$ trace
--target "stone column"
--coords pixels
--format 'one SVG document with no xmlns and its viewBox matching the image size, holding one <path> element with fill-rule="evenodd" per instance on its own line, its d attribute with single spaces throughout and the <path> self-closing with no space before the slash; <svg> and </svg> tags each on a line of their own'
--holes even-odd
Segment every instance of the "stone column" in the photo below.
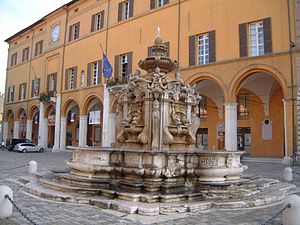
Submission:
<svg viewBox="0 0 300 225">
<path fill-rule="evenodd" d="M 104 88 L 104 92 L 103 109 L 103 114 L 102 119 L 103 117 L 102 128 L 102 147 L 110 147 L 109 138 L 109 126 L 110 128 L 109 121 L 109 110 L 110 108 L 109 91 L 105 83 Z"/>
<path fill-rule="evenodd" d="M 87 117 L 89 116 L 85 115 L 80 115 L 79 118 L 79 145 L 80 147 L 84 147 L 86 146 L 87 132 Z"/>
<path fill-rule="evenodd" d="M 56 96 L 56 107 L 55 124 L 55 128 L 54 145 L 52 151 L 55 152 L 59 151 L 60 149 L 60 131 L 61 133 L 60 126 L 61 121 L 60 118 L 61 101 L 61 96 L 62 95 L 58 94 Z"/>
<path fill-rule="evenodd" d="M 13 137 L 14 138 L 19 138 L 19 121 L 14 121 Z"/>
<path fill-rule="evenodd" d="M 115 113 L 109 113 L 109 129 L 108 142 L 110 147 L 111 143 L 115 143 L 116 137 L 116 126 L 117 114 Z"/>
<path fill-rule="evenodd" d="M 48 125 L 47 123 L 45 127 L 45 125 L 44 110 L 44 105 L 41 101 L 39 109 L 39 126 L 38 141 L 38 145 L 42 147 L 47 147 L 47 142 L 45 141 L 47 138 Z M 48 122 L 48 119 L 45 120 Z"/>
<path fill-rule="evenodd" d="M 60 135 L 60 150 L 64 150 L 66 147 L 66 117 L 63 117 L 62 115 L 61 119 L 60 130 L 61 128 Z"/>
<path fill-rule="evenodd" d="M 236 151 L 237 149 L 237 105 L 239 104 L 235 103 L 226 103 L 224 104 L 225 108 L 225 149 L 228 151 Z"/>
<path fill-rule="evenodd" d="M 31 120 L 27 119 L 26 130 L 26 138 L 30 140 L 32 140 L 32 126 L 33 120 Z"/>
<path fill-rule="evenodd" d="M 8 122 L 4 121 L 3 120 L 3 124 L 1 125 L 3 125 L 2 132 L 2 139 L 6 144 L 6 141 L 8 137 Z"/>
</svg>

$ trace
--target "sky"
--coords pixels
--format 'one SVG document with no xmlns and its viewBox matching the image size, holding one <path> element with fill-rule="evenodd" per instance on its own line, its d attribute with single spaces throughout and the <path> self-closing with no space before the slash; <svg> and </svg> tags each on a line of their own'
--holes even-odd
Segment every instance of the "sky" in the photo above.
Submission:
<svg viewBox="0 0 300 225">
<path fill-rule="evenodd" d="M 5 88 L 6 72 L 7 60 L 7 56 L 8 44 L 4 40 L 37 21 L 52 11 L 70 1 L 71 0 L 0 0 L 0 92 L 4 94 Z"/>
</svg>

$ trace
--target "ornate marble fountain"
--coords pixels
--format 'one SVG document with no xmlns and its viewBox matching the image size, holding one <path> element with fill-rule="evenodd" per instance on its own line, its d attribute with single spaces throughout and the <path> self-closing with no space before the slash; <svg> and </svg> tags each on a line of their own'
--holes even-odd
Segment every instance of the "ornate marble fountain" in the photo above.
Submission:
<svg viewBox="0 0 300 225">
<path fill-rule="evenodd" d="M 117 101 L 117 128 L 116 141 L 111 148 L 69 147 L 73 152 L 72 158 L 67 164 L 69 171 L 53 171 L 47 175 L 38 176 L 37 180 L 29 180 L 25 187 L 28 192 L 45 198 L 68 202 L 85 203 L 129 213 L 137 213 L 143 215 L 156 215 L 177 212 L 192 212 L 212 208 L 227 208 L 252 207 L 269 204 L 283 199 L 287 191 L 291 190 L 295 186 L 281 184 L 276 180 L 259 177 L 240 177 L 247 167 L 240 163 L 241 151 L 205 151 L 195 148 L 195 135 L 200 123 L 198 106 L 201 99 L 193 87 L 184 84 L 178 71 L 178 62 L 172 60 L 166 56 L 167 48 L 160 37 L 156 37 L 151 56 L 139 62 L 139 67 L 147 72 L 143 75 L 138 71 L 130 75 L 127 85 L 110 87 L 110 92 Z M 165 74 L 175 72 L 174 78 L 170 79 Z"/>
<path fill-rule="evenodd" d="M 178 62 L 172 60 L 166 56 L 167 49 L 162 40 L 158 35 L 152 48 L 152 56 L 140 61 L 139 67 L 148 72 L 142 76 L 139 70 L 130 75 L 127 84 L 117 88 L 111 88 L 111 93 L 118 99 L 117 106 L 118 110 L 116 147 L 112 149 L 73 148 L 73 160 L 67 163 L 71 170 L 71 174 L 92 178 L 102 179 L 103 183 L 114 189 L 122 191 L 116 197 L 128 200 L 150 202 L 184 200 L 187 194 L 196 193 L 201 194 L 199 187 L 199 181 L 206 184 L 238 179 L 246 167 L 240 163 L 241 152 L 211 151 L 205 151 L 195 148 L 196 141 L 195 136 L 200 123 L 198 104 L 202 99 L 191 86 L 184 84 L 178 71 Z M 150 194 L 143 198 L 138 195 L 127 194 L 127 192 Z M 166 74 L 175 71 L 174 79 L 169 79 Z M 164 195 L 169 193 L 181 194 L 181 197 Z"/>
</svg>

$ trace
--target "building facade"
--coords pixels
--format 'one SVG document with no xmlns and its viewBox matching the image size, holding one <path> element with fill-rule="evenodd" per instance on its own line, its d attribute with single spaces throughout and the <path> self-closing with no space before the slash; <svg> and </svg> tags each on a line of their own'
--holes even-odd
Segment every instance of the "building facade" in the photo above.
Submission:
<svg viewBox="0 0 300 225">
<path fill-rule="evenodd" d="M 109 92 L 110 87 L 126 83 L 129 74 L 137 69 L 139 60 L 148 56 L 159 27 L 161 37 L 169 49 L 168 53 L 170 57 L 180 62 L 179 72 L 186 83 L 194 85 L 201 96 L 200 111 L 201 124 L 197 132 L 197 144 L 205 149 L 242 150 L 251 155 L 281 157 L 292 154 L 297 148 L 297 120 L 297 92 L 299 85 L 300 70 L 299 65 L 299 9 L 299 0 L 220 0 L 205 1 L 193 0 L 73 0 L 44 17 L 6 40 L 9 45 L 3 130 L 5 139 L 22 137 L 30 139 L 42 146 L 49 146 L 56 150 L 65 149 L 67 145 L 92 146 L 109 146 L 115 142 L 115 127 L 118 111 L 115 105 L 116 101 Z M 113 68 L 113 75 L 107 87 L 102 73 L 103 63 L 102 50 L 105 52 Z"/>
</svg>

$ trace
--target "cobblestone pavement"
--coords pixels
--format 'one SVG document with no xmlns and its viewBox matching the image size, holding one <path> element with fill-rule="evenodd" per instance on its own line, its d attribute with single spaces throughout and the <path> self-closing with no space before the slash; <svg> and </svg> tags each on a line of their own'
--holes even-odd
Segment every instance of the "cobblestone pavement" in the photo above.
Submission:
<svg viewBox="0 0 300 225">
<path fill-rule="evenodd" d="M 27 171 L 27 166 L 19 167 L 26 164 L 31 160 L 37 161 L 39 172 L 65 168 L 65 162 L 71 158 L 71 152 L 63 152 L 53 153 L 49 151 L 42 153 L 20 153 L 4 151 L 0 151 L 0 185 L 9 185 L 14 191 L 14 200 L 24 211 L 29 216 L 37 223 L 41 225 L 87 225 L 110 224 L 140 224 L 139 220 L 144 223 L 149 222 L 168 225 L 190 224 L 212 224 L 216 225 L 233 224 L 261 224 L 267 220 L 274 214 L 284 206 L 282 204 L 278 204 L 260 208 L 239 210 L 212 210 L 190 214 L 179 214 L 155 217 L 144 217 L 133 215 L 127 215 L 122 213 L 109 210 L 104 210 L 96 207 L 85 205 L 61 203 L 46 200 L 29 195 L 23 192 L 21 186 L 9 180 L 16 179 L 21 176 L 26 175 Z M 283 168 L 287 166 L 274 162 L 249 162 L 245 162 L 249 167 L 246 174 L 257 175 L 281 180 Z M 24 225 L 29 224 L 20 214 L 14 210 L 13 216 L 6 219 L 0 219 L 0 225 Z M 300 188 L 300 176 L 295 175 L 294 183 Z M 281 217 L 280 217 L 272 224 L 281 224 Z M 300 167 L 296 166 L 294 170 L 300 173 Z"/>
</svg>

